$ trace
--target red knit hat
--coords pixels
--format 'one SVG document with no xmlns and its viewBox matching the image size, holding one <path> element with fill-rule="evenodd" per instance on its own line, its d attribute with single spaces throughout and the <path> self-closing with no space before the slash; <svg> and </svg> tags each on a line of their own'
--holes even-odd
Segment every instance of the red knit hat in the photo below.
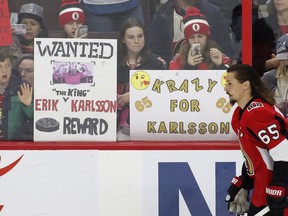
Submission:
<svg viewBox="0 0 288 216">
<path fill-rule="evenodd" d="M 184 24 L 184 34 L 187 41 L 193 34 L 200 33 L 207 35 L 209 38 L 210 34 L 210 30 L 209 25 L 207 21 L 205 16 L 196 8 L 194 7 L 190 7 L 186 12 L 186 13 L 182 20 Z"/>
<path fill-rule="evenodd" d="M 84 24 L 85 22 L 85 15 L 81 7 L 80 3 L 75 0 L 62 0 L 62 3 L 60 7 L 59 18 L 59 23 L 60 27 L 62 27 L 66 24 L 70 22 L 76 21 Z"/>
</svg>

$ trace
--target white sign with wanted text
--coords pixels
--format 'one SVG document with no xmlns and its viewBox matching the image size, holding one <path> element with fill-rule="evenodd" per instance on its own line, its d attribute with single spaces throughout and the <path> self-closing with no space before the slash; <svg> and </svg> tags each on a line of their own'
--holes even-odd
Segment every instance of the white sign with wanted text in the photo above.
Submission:
<svg viewBox="0 0 288 216">
<path fill-rule="evenodd" d="M 116 113 L 117 109 L 116 92 L 117 44 L 117 40 L 97 39 L 81 39 L 39 38 L 34 43 L 35 67 L 34 110 L 34 141 L 116 141 Z"/>
</svg>

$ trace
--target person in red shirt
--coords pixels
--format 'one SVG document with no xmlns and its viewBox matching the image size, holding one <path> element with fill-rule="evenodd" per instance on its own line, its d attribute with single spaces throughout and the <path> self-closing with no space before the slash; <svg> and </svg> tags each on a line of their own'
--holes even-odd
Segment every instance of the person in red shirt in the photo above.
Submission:
<svg viewBox="0 0 288 216">
<path fill-rule="evenodd" d="M 196 70 L 215 69 L 226 69 L 230 63 L 230 59 L 225 55 L 221 52 L 216 43 L 211 39 L 210 32 L 210 28 L 208 23 L 205 17 L 198 9 L 194 7 L 190 7 L 186 12 L 186 14 L 182 20 L 184 23 L 184 33 L 185 39 L 182 43 L 179 52 L 175 56 L 170 63 L 169 68 L 173 70 L 190 69 Z M 195 50 L 193 45 L 199 46 L 199 49 Z"/>
<path fill-rule="evenodd" d="M 288 216 L 288 141 L 287 120 L 276 106 L 273 92 L 267 88 L 257 72 L 252 66 L 244 64 L 239 64 L 231 66 L 227 70 L 226 83 L 224 89 L 229 96 L 230 102 L 233 106 L 236 102 L 238 106 L 234 111 L 231 122 L 233 129 L 238 136 L 240 147 L 245 160 L 242 169 L 242 174 L 233 178 L 226 197 L 226 202 L 228 202 L 228 208 L 230 213 L 241 214 L 248 212 L 248 216 L 253 216 L 262 211 L 269 211 L 268 215 L 279 216 Z M 248 202 L 248 193 L 253 189 L 250 205 Z"/>
</svg>

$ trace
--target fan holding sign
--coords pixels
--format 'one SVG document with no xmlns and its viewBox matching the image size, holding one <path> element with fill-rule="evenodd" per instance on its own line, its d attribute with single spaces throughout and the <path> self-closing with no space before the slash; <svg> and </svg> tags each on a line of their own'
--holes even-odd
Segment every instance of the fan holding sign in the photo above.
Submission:
<svg viewBox="0 0 288 216">
<path fill-rule="evenodd" d="M 118 57 L 117 80 L 118 108 L 118 131 L 121 135 L 117 136 L 120 140 L 122 136 L 125 139 L 129 139 L 130 132 L 129 129 L 129 102 L 130 98 L 129 87 L 129 76 L 130 70 L 153 69 L 155 70 L 166 69 L 165 61 L 161 58 L 153 54 L 148 50 L 148 46 L 146 42 L 146 37 L 145 26 L 138 20 L 134 18 L 128 18 L 123 24 L 121 28 L 119 33 L 118 46 Z M 147 78 L 143 72 L 139 72 L 134 78 L 134 81 L 138 80 L 139 88 L 144 88 L 145 85 L 143 79 Z M 148 80 L 145 80 L 146 85 Z M 144 87 L 140 87 L 141 84 Z"/>
</svg>

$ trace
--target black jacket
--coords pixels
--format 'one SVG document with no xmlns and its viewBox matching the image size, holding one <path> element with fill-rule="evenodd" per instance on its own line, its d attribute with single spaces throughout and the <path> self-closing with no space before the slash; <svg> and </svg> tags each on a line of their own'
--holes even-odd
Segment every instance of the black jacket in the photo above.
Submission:
<svg viewBox="0 0 288 216">
<path fill-rule="evenodd" d="M 155 54 L 151 53 L 150 53 L 145 61 L 140 64 L 133 69 L 136 70 L 163 70 L 167 69 L 166 64 L 162 58 L 156 56 Z M 127 65 L 123 66 L 122 65 L 118 65 L 117 74 L 117 84 L 120 85 L 118 84 L 122 85 L 129 84 L 130 72 L 131 68 Z"/>
<path fill-rule="evenodd" d="M 261 18 L 255 21 L 252 26 L 252 65 L 257 71 L 260 76 L 261 76 L 266 72 L 265 67 L 265 62 L 269 59 L 271 59 L 271 54 L 277 52 L 275 52 L 276 42 L 283 34 L 280 29 L 279 27 L 276 13 L 274 14 L 269 14 L 269 16 L 264 18 Z"/>
</svg>

